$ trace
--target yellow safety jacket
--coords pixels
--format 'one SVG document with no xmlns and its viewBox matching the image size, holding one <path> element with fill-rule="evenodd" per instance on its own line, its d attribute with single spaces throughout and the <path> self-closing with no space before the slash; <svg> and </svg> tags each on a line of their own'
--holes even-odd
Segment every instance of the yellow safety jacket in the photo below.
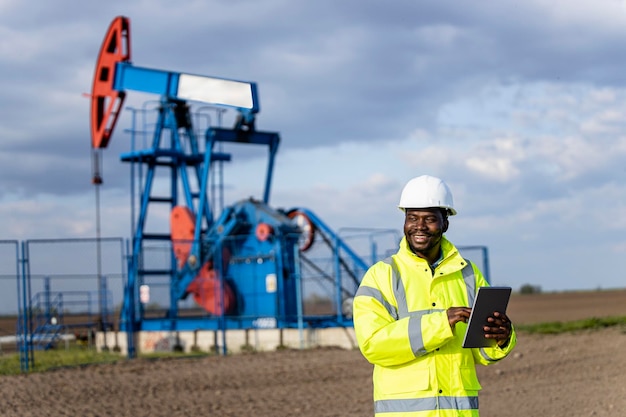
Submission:
<svg viewBox="0 0 626 417">
<path fill-rule="evenodd" d="M 443 237 L 441 243 L 443 258 L 433 272 L 426 260 L 417 256 L 411 251 L 405 237 L 401 242 L 398 252 L 386 260 L 376 263 L 366 272 L 354 298 L 353 305 L 354 327 L 359 348 L 366 359 L 373 364 L 374 408 L 376 416 L 392 417 L 401 416 L 429 417 L 434 416 L 478 416 L 478 392 L 481 388 L 476 373 L 475 364 L 489 365 L 505 358 L 517 343 L 514 330 L 506 348 L 496 347 L 467 349 L 461 347 L 467 324 L 460 322 L 451 329 L 446 310 L 451 307 L 472 306 L 477 288 L 489 285 L 478 268 L 462 257 L 452 243 Z"/>
</svg>

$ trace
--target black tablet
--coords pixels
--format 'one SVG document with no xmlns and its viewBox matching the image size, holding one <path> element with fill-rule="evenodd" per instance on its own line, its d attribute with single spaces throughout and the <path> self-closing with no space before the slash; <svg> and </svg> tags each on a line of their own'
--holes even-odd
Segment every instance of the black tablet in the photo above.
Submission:
<svg viewBox="0 0 626 417">
<path fill-rule="evenodd" d="M 508 303 L 512 289 L 509 287 L 480 287 L 476 295 L 468 323 L 462 347 L 468 348 L 490 347 L 496 345 L 496 339 L 485 339 L 483 328 L 487 322 L 487 318 L 495 312 L 501 312 L 506 313 Z"/>
</svg>

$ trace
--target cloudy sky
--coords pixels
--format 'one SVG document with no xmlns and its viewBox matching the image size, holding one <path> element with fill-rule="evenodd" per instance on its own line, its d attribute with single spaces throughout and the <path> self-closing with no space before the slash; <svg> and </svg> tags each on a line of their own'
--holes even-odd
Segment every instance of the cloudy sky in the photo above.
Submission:
<svg viewBox="0 0 626 417">
<path fill-rule="evenodd" d="M 131 19 L 132 62 L 137 66 L 257 82 L 261 106 L 256 128 L 281 133 L 281 144 L 277 158 L 271 200 L 273 207 L 308 207 L 333 228 L 370 227 L 401 230 L 403 217 L 396 207 L 402 187 L 412 177 L 423 174 L 439 176 L 450 184 L 459 215 L 452 218 L 448 237 L 459 246 L 482 245 L 488 247 L 492 283 L 517 287 L 529 283 L 550 291 L 625 287 L 626 277 L 621 265 L 626 257 L 626 105 L 626 3 L 622 0 L 433 1 L 315 0 L 201 0 L 112 0 L 105 2 L 74 0 L 36 1 L 0 0 L 0 239 L 82 238 L 96 236 L 96 205 L 92 174 L 89 122 L 89 98 L 97 54 L 109 24 L 117 14 Z M 130 168 L 118 158 L 130 149 L 130 109 L 125 111 L 103 156 L 104 184 L 100 187 L 101 236 L 130 237 Z M 224 172 L 229 199 L 261 194 L 256 179 L 264 173 L 266 158 L 245 154 Z M 159 99 L 128 91 L 127 106 L 141 106 L 144 101 Z"/>
</svg>

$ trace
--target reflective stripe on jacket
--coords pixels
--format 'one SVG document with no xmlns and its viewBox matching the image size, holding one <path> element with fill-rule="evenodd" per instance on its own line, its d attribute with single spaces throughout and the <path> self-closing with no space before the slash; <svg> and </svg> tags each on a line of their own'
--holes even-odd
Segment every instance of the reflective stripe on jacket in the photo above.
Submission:
<svg viewBox="0 0 626 417">
<path fill-rule="evenodd" d="M 514 331 L 506 348 L 495 347 L 465 350 L 461 346 L 466 327 L 466 323 L 458 322 L 452 330 L 446 314 L 449 307 L 472 306 L 477 288 L 488 285 L 479 269 L 472 263 L 464 259 L 453 244 L 443 237 L 442 242 L 443 259 L 433 272 L 427 261 L 412 254 L 404 237 L 397 253 L 386 260 L 378 262 L 367 271 L 354 298 L 353 307 L 354 327 L 359 348 L 366 359 L 374 365 L 373 381 L 374 387 L 374 409 L 377 416 L 478 416 L 478 392 L 481 388 L 476 373 L 475 364 L 489 365 L 505 357 L 516 345 L 516 337 Z"/>
</svg>

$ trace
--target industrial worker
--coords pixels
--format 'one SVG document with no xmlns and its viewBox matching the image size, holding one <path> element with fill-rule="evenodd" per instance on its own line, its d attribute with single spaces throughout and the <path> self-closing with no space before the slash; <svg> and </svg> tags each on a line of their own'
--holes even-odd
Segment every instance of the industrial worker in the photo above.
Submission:
<svg viewBox="0 0 626 417">
<path fill-rule="evenodd" d="M 458 250 L 444 235 L 449 225 L 448 216 L 457 215 L 449 187 L 440 178 L 424 175 L 410 180 L 402 190 L 399 207 L 404 213 L 404 234 L 398 251 L 390 257 L 371 266 L 362 279 L 353 301 L 353 314 L 355 333 L 360 350 L 365 358 L 374 365 L 373 376 L 374 413 L 380 417 L 412 416 L 419 417 L 478 416 L 478 392 L 481 388 L 476 373 L 476 364 L 487 365 L 495 363 L 508 355 L 516 344 L 516 336 L 506 312 L 494 312 L 483 329 L 485 338 L 493 340 L 491 346 L 484 348 L 463 348 L 462 344 L 475 293 L 479 287 L 489 285 L 476 265 L 464 258 Z"/>
</svg>

